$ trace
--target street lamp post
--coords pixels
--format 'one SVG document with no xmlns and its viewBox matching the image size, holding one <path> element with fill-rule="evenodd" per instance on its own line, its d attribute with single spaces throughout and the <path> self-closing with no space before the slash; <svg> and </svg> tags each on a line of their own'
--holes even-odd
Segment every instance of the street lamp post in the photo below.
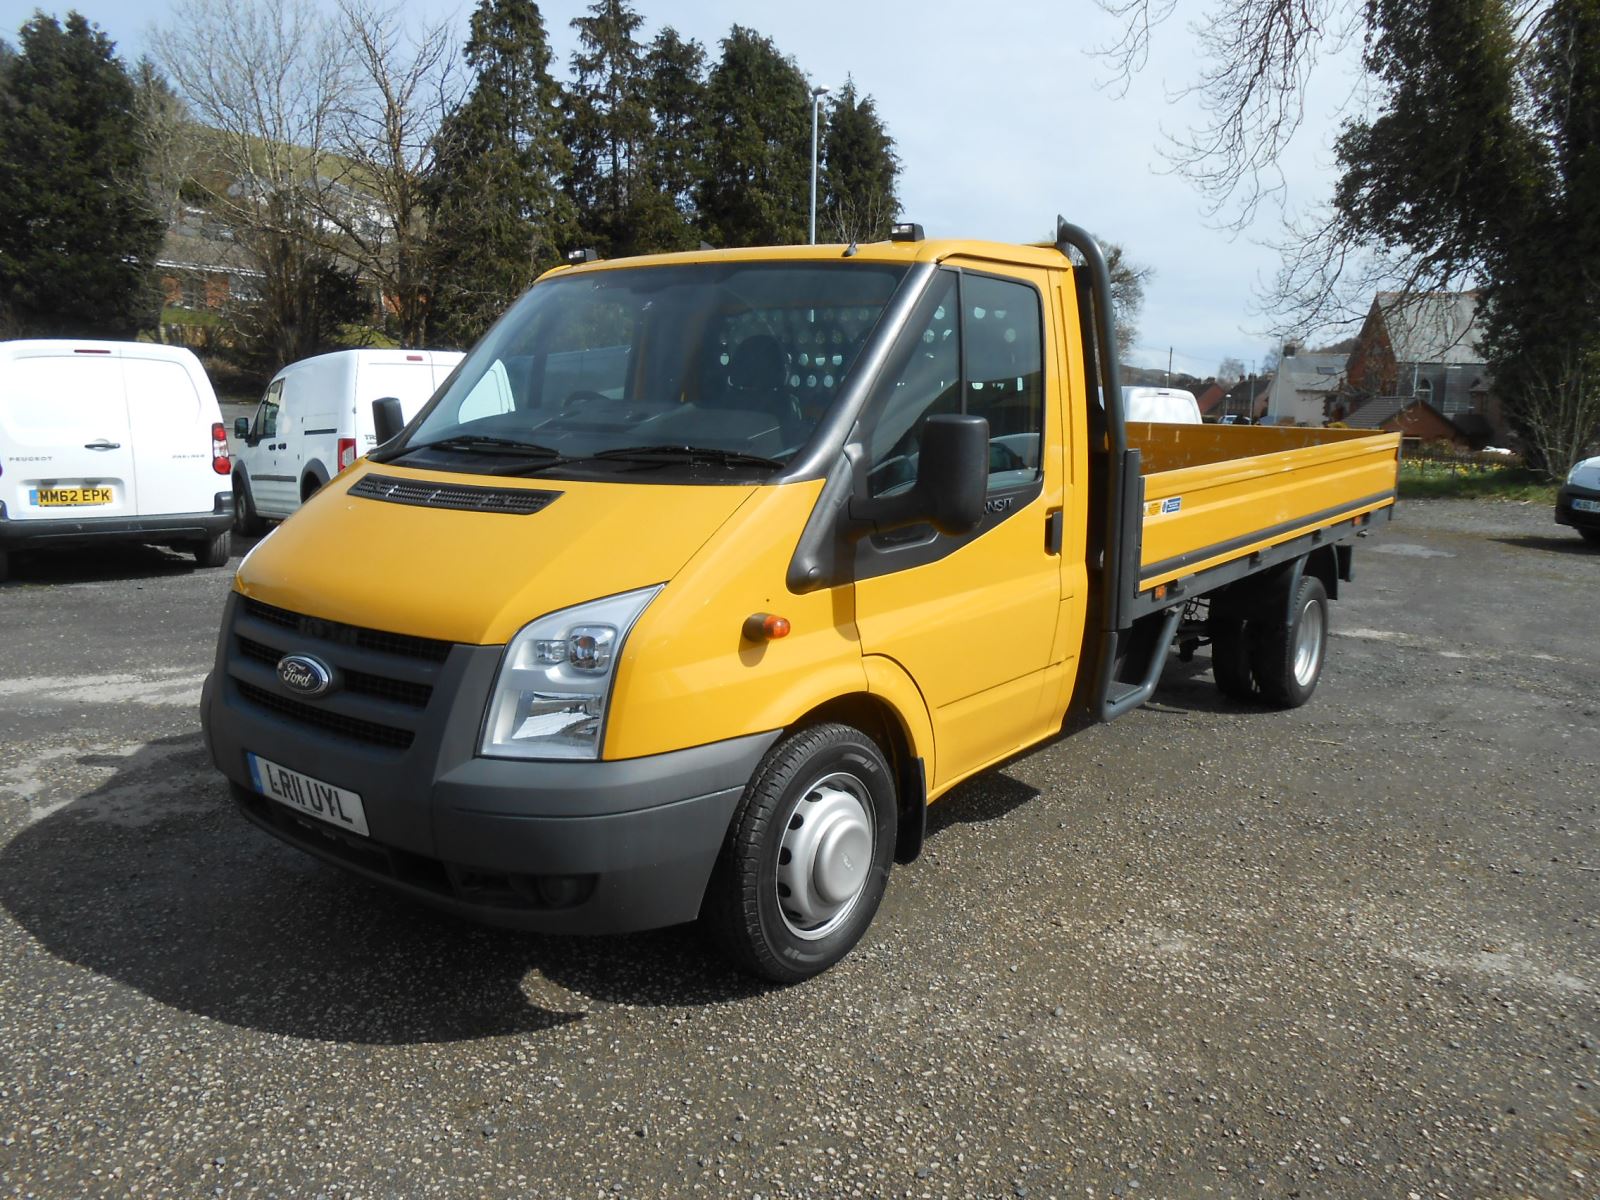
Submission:
<svg viewBox="0 0 1600 1200">
<path fill-rule="evenodd" d="M 810 198 L 809 209 L 809 244 L 816 244 L 816 205 L 818 162 L 818 135 L 820 98 L 829 93 L 830 89 L 826 87 L 814 87 L 812 91 L 813 112 L 811 150 Z"/>
</svg>

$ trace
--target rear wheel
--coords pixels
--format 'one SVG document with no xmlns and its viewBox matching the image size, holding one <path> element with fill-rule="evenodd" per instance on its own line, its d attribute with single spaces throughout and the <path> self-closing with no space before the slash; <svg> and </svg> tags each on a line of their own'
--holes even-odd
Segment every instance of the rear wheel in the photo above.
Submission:
<svg viewBox="0 0 1600 1200">
<path fill-rule="evenodd" d="M 1212 662 L 1214 682 L 1220 693 L 1232 699 L 1247 701 L 1256 699 L 1258 694 L 1251 666 L 1249 630 L 1243 619 L 1227 617 L 1213 617 L 1209 624 L 1212 647 Z"/>
<path fill-rule="evenodd" d="M 230 532 L 225 531 L 206 541 L 194 543 L 193 550 L 198 566 L 202 568 L 215 568 L 225 566 L 231 556 Z"/>
<path fill-rule="evenodd" d="M 243 536 L 251 537 L 260 536 L 265 530 L 265 523 L 256 511 L 251 491 L 247 482 L 243 475 L 237 473 L 233 478 L 234 512 L 234 529 Z"/>
<path fill-rule="evenodd" d="M 1303 705 L 1312 695 L 1320 678 L 1326 650 L 1328 605 L 1326 590 L 1318 578 L 1307 575 L 1301 577 L 1295 588 L 1288 616 L 1283 622 L 1252 626 L 1251 663 L 1256 681 L 1265 700 L 1278 707 L 1291 708 Z"/>
<path fill-rule="evenodd" d="M 702 922 L 727 955 L 743 970 L 778 983 L 795 983 L 815 975 L 842 959 L 861 937 L 879 906 L 893 859 L 897 811 L 893 775 L 878 744 L 859 730 L 843 724 L 825 724 L 801 730 L 781 740 L 762 760 L 736 810 L 703 907 Z"/>
</svg>

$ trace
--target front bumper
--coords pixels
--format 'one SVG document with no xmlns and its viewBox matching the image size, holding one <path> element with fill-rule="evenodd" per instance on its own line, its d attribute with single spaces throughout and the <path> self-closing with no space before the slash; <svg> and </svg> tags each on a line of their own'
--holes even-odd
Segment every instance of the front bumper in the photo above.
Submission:
<svg viewBox="0 0 1600 1200">
<path fill-rule="evenodd" d="M 484 704 L 499 664 L 502 647 L 408 645 L 417 638 L 352 644 L 350 627 L 303 619 L 292 629 L 274 611 L 234 595 L 228 601 L 216 664 L 202 692 L 202 719 L 212 759 L 230 781 L 234 798 L 248 819 L 302 849 L 429 904 L 490 924 L 548 932 L 605 933 L 647 929 L 694 920 L 739 796 L 778 730 L 639 759 L 591 762 L 529 762 L 476 757 Z M 371 837 L 343 832 L 257 793 L 245 757 L 252 751 L 291 769 L 361 794 Z M 309 652 L 336 663 L 348 680 L 384 678 L 390 685 L 360 693 L 346 687 L 316 702 L 301 701 L 279 684 L 269 658 L 279 653 Z M 403 656 L 412 650 L 436 655 L 428 661 Z M 393 698 L 409 694 L 409 708 Z"/>
<path fill-rule="evenodd" d="M 0 547 L 66 546 L 113 541 L 176 544 L 210 540 L 230 529 L 233 522 L 233 498 L 231 490 L 215 494 L 213 512 L 111 517 L 93 517 L 70 515 L 70 510 L 62 515 L 21 520 L 10 518 L 0 503 Z"/>
<path fill-rule="evenodd" d="M 1600 490 L 1593 489 L 1567 484 L 1558 490 L 1554 519 L 1556 523 L 1582 529 L 1600 529 L 1600 511 L 1584 511 L 1576 508 L 1572 502 L 1579 499 L 1600 504 Z"/>
</svg>

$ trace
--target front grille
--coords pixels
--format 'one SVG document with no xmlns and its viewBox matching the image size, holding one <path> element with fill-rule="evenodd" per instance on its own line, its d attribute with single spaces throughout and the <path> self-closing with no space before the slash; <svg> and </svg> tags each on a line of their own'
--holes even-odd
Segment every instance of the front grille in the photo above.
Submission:
<svg viewBox="0 0 1600 1200">
<path fill-rule="evenodd" d="M 381 501 L 425 507 L 522 515 L 537 513 L 559 497 L 559 492 L 522 488 L 503 488 L 439 483 L 368 474 L 348 489 L 348 495 Z"/>
<path fill-rule="evenodd" d="M 244 681 L 235 679 L 240 695 L 249 702 L 291 720 L 351 739 L 369 744 L 404 750 L 411 746 L 415 736 L 412 731 L 351 717 L 279 696 Z"/>
<path fill-rule="evenodd" d="M 450 655 L 451 642 L 375 630 L 311 617 L 274 607 L 246 597 L 243 602 L 244 610 L 251 616 L 308 637 L 367 650 L 442 663 Z"/>
<path fill-rule="evenodd" d="M 434 690 L 430 685 L 395 679 L 350 669 L 341 669 L 340 674 L 340 689 L 348 692 L 367 695 L 417 708 L 425 708 Z M 241 655 L 274 668 L 287 651 L 279 650 L 239 634 L 237 642 Z"/>
</svg>

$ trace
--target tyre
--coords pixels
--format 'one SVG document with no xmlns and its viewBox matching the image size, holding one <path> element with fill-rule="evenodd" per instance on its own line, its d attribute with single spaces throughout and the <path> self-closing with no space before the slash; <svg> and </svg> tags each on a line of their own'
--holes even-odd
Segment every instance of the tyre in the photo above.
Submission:
<svg viewBox="0 0 1600 1200">
<path fill-rule="evenodd" d="M 10 576 L 10 553 L 6 549 L 0 548 L 0 583 L 6 582 Z"/>
<path fill-rule="evenodd" d="M 1600 529 L 1583 528 L 1578 530 L 1583 539 L 1591 545 L 1600 545 Z"/>
<path fill-rule="evenodd" d="M 231 556 L 230 533 L 225 530 L 209 540 L 194 543 L 193 552 L 199 568 L 217 568 L 226 565 Z"/>
<path fill-rule="evenodd" d="M 265 523 L 256 510 L 248 483 L 242 475 L 236 474 L 233 478 L 234 510 L 234 529 L 243 536 L 256 537 L 265 532 Z"/>
<path fill-rule="evenodd" d="M 1326 590 L 1319 579 L 1309 575 L 1301 577 L 1296 586 L 1286 622 L 1252 625 L 1250 642 L 1252 670 L 1263 700 L 1282 709 L 1298 707 L 1310 699 L 1319 680 L 1326 653 L 1328 607 Z"/>
<path fill-rule="evenodd" d="M 785 736 L 762 760 L 737 806 L 702 909 L 702 923 L 727 956 L 742 970 L 774 982 L 795 983 L 814 976 L 843 958 L 862 936 L 880 904 L 893 859 L 897 812 L 894 776 L 878 744 L 859 730 L 843 724 L 822 724 Z"/>
<path fill-rule="evenodd" d="M 1209 623 L 1211 640 L 1214 683 L 1221 694 L 1234 700 L 1249 701 L 1258 699 L 1258 691 L 1252 671 L 1249 631 L 1244 620 L 1230 617 L 1213 617 Z"/>
</svg>

